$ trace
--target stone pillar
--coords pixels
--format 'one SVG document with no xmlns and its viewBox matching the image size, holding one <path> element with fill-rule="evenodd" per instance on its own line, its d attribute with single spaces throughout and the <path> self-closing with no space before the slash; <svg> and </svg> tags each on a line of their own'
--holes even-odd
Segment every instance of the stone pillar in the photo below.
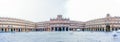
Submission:
<svg viewBox="0 0 120 42">
<path fill-rule="evenodd" d="M 98 31 L 98 28 L 96 28 L 96 31 Z"/>
<path fill-rule="evenodd" d="M 17 32 L 17 28 L 15 28 L 15 32 Z"/>
<path fill-rule="evenodd" d="M 69 32 L 69 27 L 68 30 Z"/>
<path fill-rule="evenodd" d="M 99 31 L 101 31 L 101 28 L 99 28 Z"/>
<path fill-rule="evenodd" d="M 63 31 L 65 31 L 65 27 L 61 27 L 63 28 Z"/>
<path fill-rule="evenodd" d="M 31 31 L 34 31 L 34 29 L 31 29 Z"/>
<path fill-rule="evenodd" d="M 53 27 L 53 31 L 55 31 L 55 27 Z"/>
<path fill-rule="evenodd" d="M 69 28 L 67 26 L 67 31 L 69 31 Z"/>
<path fill-rule="evenodd" d="M 63 28 L 61 26 L 61 31 L 63 31 Z"/>
<path fill-rule="evenodd" d="M 106 28 L 104 28 L 105 33 L 106 32 Z"/>
<path fill-rule="evenodd" d="M 18 28 L 18 32 L 20 32 L 20 28 Z"/>
<path fill-rule="evenodd" d="M 115 27 L 114 30 L 115 32 Z"/>
<path fill-rule="evenodd" d="M 51 30 L 52 32 L 54 29 L 54 27 L 52 27 Z"/>
<path fill-rule="evenodd" d="M 90 31 L 89 27 L 88 30 L 89 31 Z"/>
<path fill-rule="evenodd" d="M 5 28 L 3 28 L 3 32 L 5 32 Z"/>
<path fill-rule="evenodd" d="M 92 28 L 90 28 L 90 31 L 92 31 Z"/>
<path fill-rule="evenodd" d="M 42 32 L 43 30 L 43 28 L 39 28 L 41 29 Z M 37 31 L 38 31 L 38 30 L 37 29 Z"/>
<path fill-rule="evenodd" d="M 20 33 L 22 31 L 20 27 Z"/>
<path fill-rule="evenodd" d="M 56 27 L 54 27 L 54 31 L 56 31 Z"/>
<path fill-rule="evenodd" d="M 15 28 L 11 28 L 13 29 L 13 32 L 15 32 Z"/>
<path fill-rule="evenodd" d="M 64 30 L 63 29 L 65 28 L 61 27 L 62 29 L 63 32 Z"/>
<path fill-rule="evenodd" d="M 51 26 L 50 31 L 53 31 L 53 27 L 52 28 Z"/>
<path fill-rule="evenodd" d="M 98 30 L 99 32 L 99 27 Z"/>
<path fill-rule="evenodd" d="M 64 29 L 66 32 L 66 27 Z"/>
<path fill-rule="evenodd" d="M 59 29 L 59 27 L 57 27 L 57 32 Z"/>
<path fill-rule="evenodd" d="M 88 31 L 89 31 L 88 27 L 87 30 Z"/>
<path fill-rule="evenodd" d="M 26 28 L 21 28 L 23 29 L 23 32 L 27 31 L 24 29 Z"/>
<path fill-rule="evenodd" d="M 50 31 L 54 31 L 54 27 L 50 28 L 53 30 Z"/>
<path fill-rule="evenodd" d="M 45 28 L 43 28 L 43 31 L 45 31 Z"/>
<path fill-rule="evenodd" d="M 97 28 L 97 31 L 99 31 L 99 28 Z"/>
<path fill-rule="evenodd" d="M 0 33 L 2 31 L 0 27 Z"/>
<path fill-rule="evenodd" d="M 101 31 L 100 27 L 99 30 L 100 31 Z"/>
<path fill-rule="evenodd" d="M 11 32 L 11 29 L 13 28 L 8 28 L 8 31 Z"/>
<path fill-rule="evenodd" d="M 98 32 L 98 27 L 97 30 Z"/>
<path fill-rule="evenodd" d="M 6 28 L 6 32 L 8 32 L 8 28 Z"/>
<path fill-rule="evenodd" d="M 0 32 L 3 32 L 3 30 L 4 29 L 0 28 Z"/>
</svg>

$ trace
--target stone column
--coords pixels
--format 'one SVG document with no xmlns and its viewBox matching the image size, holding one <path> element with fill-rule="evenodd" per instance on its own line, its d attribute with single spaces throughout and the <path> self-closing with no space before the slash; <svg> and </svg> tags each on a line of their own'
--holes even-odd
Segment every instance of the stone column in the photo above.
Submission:
<svg viewBox="0 0 120 42">
<path fill-rule="evenodd" d="M 106 28 L 104 28 L 105 33 L 106 32 Z"/>
<path fill-rule="evenodd" d="M 100 31 L 100 28 L 98 28 L 98 31 Z"/>
<path fill-rule="evenodd" d="M 6 28 L 6 32 L 8 32 L 8 28 Z"/>
<path fill-rule="evenodd" d="M 13 33 L 15 31 L 13 27 L 12 30 Z"/>
<path fill-rule="evenodd" d="M 65 27 L 61 27 L 63 28 L 63 31 L 65 31 Z"/>
<path fill-rule="evenodd" d="M 5 28 L 3 28 L 3 32 L 5 32 Z"/>
<path fill-rule="evenodd" d="M 69 30 L 69 28 L 67 27 L 68 32 Z"/>
<path fill-rule="evenodd" d="M 53 31 L 55 31 L 55 27 L 53 27 Z"/>
<path fill-rule="evenodd" d="M 46 31 L 44 29 L 43 27 L 43 31 Z"/>
<path fill-rule="evenodd" d="M 56 26 L 55 28 L 54 28 L 56 32 L 57 30 Z"/>
<path fill-rule="evenodd" d="M 57 32 L 59 29 L 59 27 L 57 27 Z"/>
<path fill-rule="evenodd" d="M 2 28 L 0 28 L 0 32 L 2 32 Z"/>
<path fill-rule="evenodd" d="M 61 26 L 61 31 L 63 31 L 63 28 Z"/>
<path fill-rule="evenodd" d="M 63 31 L 63 27 L 61 27 L 61 31 Z"/>
<path fill-rule="evenodd" d="M 9 31 L 12 32 L 12 29 L 11 31 L 12 28 L 9 28 Z"/>
<path fill-rule="evenodd" d="M 20 33 L 22 31 L 20 27 Z"/>
<path fill-rule="evenodd" d="M 64 31 L 66 31 L 66 27 L 64 27 Z"/>
</svg>

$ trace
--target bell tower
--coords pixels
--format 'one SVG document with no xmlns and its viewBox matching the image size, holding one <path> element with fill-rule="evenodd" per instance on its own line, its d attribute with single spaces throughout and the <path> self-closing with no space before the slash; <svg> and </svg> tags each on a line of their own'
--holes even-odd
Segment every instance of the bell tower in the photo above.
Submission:
<svg viewBox="0 0 120 42">
<path fill-rule="evenodd" d="M 110 25 L 109 20 L 110 22 L 109 17 L 111 17 L 109 13 L 105 16 L 107 17 L 106 20 L 106 30 L 104 31 L 109 32 L 110 32 Z"/>
<path fill-rule="evenodd" d="M 62 19 L 62 15 L 57 15 L 57 19 Z"/>
</svg>

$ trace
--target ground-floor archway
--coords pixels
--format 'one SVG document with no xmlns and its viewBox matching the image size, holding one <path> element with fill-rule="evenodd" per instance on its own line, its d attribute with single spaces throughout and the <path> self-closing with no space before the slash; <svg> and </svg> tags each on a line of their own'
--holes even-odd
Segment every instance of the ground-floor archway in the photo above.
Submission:
<svg viewBox="0 0 120 42">
<path fill-rule="evenodd" d="M 67 27 L 51 27 L 51 31 L 69 31 L 69 28 Z"/>
</svg>

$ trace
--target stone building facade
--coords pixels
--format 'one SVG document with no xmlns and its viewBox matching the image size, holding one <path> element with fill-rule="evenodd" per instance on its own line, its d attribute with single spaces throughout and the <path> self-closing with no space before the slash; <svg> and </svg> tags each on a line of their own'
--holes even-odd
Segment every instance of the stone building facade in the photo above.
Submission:
<svg viewBox="0 0 120 42">
<path fill-rule="evenodd" d="M 0 32 L 21 32 L 36 31 L 76 31 L 78 29 L 82 31 L 116 31 L 120 29 L 120 17 L 111 17 L 108 13 L 107 16 L 103 18 L 96 19 L 84 22 L 79 21 L 75 21 L 71 20 L 68 18 L 63 18 L 62 15 L 57 15 L 57 17 L 55 18 L 53 18 L 48 21 L 38 22 L 34 22 L 26 20 L 18 19 L 14 18 L 0 17 Z"/>
<path fill-rule="evenodd" d="M 75 31 L 75 30 L 80 28 L 84 28 L 84 22 L 77 21 L 73 21 L 68 18 L 63 18 L 62 15 L 58 15 L 57 18 L 51 19 L 49 20 L 51 21 L 39 22 L 37 24 L 37 30 L 48 31 Z"/>
<path fill-rule="evenodd" d="M 0 18 L 0 31 L 3 32 L 23 32 L 36 30 L 34 29 L 35 27 L 35 23 L 30 21 L 24 20 L 13 18 L 1 17 Z"/>
<path fill-rule="evenodd" d="M 107 14 L 107 16 L 103 18 L 96 19 L 88 21 L 84 24 L 86 24 L 84 29 L 88 31 L 116 31 L 120 29 L 120 17 L 116 16 L 115 17 L 111 17 L 110 14 Z"/>
</svg>

